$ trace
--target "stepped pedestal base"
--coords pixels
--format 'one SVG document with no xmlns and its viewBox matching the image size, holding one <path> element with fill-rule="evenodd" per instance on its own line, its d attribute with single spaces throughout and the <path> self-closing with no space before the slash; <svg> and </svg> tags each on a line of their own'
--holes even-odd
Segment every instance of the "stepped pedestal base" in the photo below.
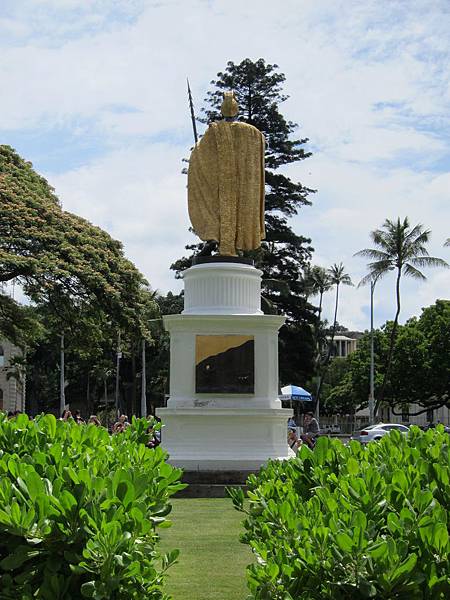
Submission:
<svg viewBox="0 0 450 600">
<path fill-rule="evenodd" d="M 287 443 L 287 421 L 293 411 L 282 409 L 278 394 L 278 331 L 284 322 L 284 317 L 276 315 L 263 315 L 260 309 L 260 290 L 261 272 L 247 264 L 221 262 L 195 265 L 185 272 L 185 309 L 183 314 L 164 316 L 164 324 L 170 335 L 171 352 L 170 365 L 170 396 L 166 408 L 157 409 L 157 413 L 163 421 L 162 445 L 170 454 L 169 462 L 190 472 L 254 472 L 270 459 L 286 459 L 292 455 Z"/>
<path fill-rule="evenodd" d="M 287 420 L 291 414 L 291 410 L 281 409 L 242 409 L 207 408 L 159 409 L 158 414 L 165 425 L 162 434 L 162 444 L 169 453 L 171 464 L 189 471 L 256 471 L 269 459 L 285 459 L 291 456 L 286 440 L 287 432 Z"/>
</svg>

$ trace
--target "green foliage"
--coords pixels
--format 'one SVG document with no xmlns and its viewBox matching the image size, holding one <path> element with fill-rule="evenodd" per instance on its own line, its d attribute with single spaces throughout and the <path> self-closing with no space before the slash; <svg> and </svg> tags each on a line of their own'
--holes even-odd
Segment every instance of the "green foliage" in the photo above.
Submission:
<svg viewBox="0 0 450 600">
<path fill-rule="evenodd" d="M 357 408 L 352 392 L 351 370 L 350 357 L 335 357 L 331 362 L 322 382 L 321 391 L 321 414 L 353 414 Z"/>
<path fill-rule="evenodd" d="M 390 600 L 443 600 L 450 596 L 450 543 L 449 538 L 450 510 L 450 438 L 441 427 L 425 432 L 414 426 L 407 437 L 395 431 L 365 448 L 353 440 L 347 447 L 338 440 L 319 438 L 314 452 L 304 445 L 296 459 L 270 462 L 258 475 L 249 477 L 248 502 L 240 489 L 230 491 L 235 507 L 247 514 L 242 541 L 250 545 L 257 561 L 246 569 L 252 598 L 259 600 L 360 600 L 371 598 Z"/>
<path fill-rule="evenodd" d="M 121 350 L 124 355 L 123 374 L 128 367 L 132 402 L 130 408 L 136 408 L 136 356 L 141 338 L 151 338 L 147 322 L 158 312 L 153 295 L 146 287 L 146 281 L 132 263 L 125 258 L 121 243 L 111 238 L 106 232 L 77 216 L 62 210 L 57 197 L 48 183 L 33 170 L 32 165 L 20 158 L 10 146 L 0 145 L 0 283 L 16 280 L 32 302 L 32 306 L 22 306 L 0 293 L 0 335 L 16 343 L 26 351 L 27 379 L 33 383 L 27 387 L 27 404 L 33 413 L 43 410 L 54 410 L 58 395 L 60 334 L 65 335 L 67 393 L 68 400 L 89 405 L 91 396 L 98 400 L 106 378 L 99 374 L 113 366 L 119 330 L 121 335 Z"/>
<path fill-rule="evenodd" d="M 400 413 L 406 405 L 412 403 L 420 405 L 419 412 L 450 405 L 450 300 L 437 300 L 435 304 L 423 309 L 421 317 L 408 320 L 405 325 L 398 325 L 396 342 L 391 361 L 391 367 L 385 390 L 385 402 L 389 404 L 396 413 Z M 363 407 L 367 402 L 369 391 L 370 357 L 370 334 L 366 333 L 358 342 L 357 350 L 344 359 L 333 359 L 323 382 L 322 406 L 327 414 L 350 413 Z M 387 322 L 382 328 L 374 331 L 375 387 L 375 397 L 378 398 L 382 387 L 393 326 L 393 322 Z"/>
<path fill-rule="evenodd" d="M 357 349 L 345 358 L 333 357 L 323 381 L 321 410 L 326 414 L 350 414 L 367 406 L 370 381 L 370 334 L 366 333 L 358 341 Z M 390 324 L 381 330 L 374 330 L 375 385 L 375 397 L 382 385 L 384 360 L 389 342 Z"/>
<path fill-rule="evenodd" d="M 32 307 L 26 306 L 22 306 L 9 296 L 0 293 L 0 339 L 8 339 L 16 345 L 23 348 L 33 343 L 42 336 L 43 328 Z"/>
<path fill-rule="evenodd" d="M 42 415 L 32 422 L 24 414 L 10 421 L 0 413 L 0 597 L 4 600 L 79 600 L 92 597 L 97 600 L 166 599 L 162 586 L 165 570 L 177 559 L 177 550 L 160 557 L 156 547 L 159 540 L 157 528 L 170 526 L 167 516 L 170 512 L 169 497 L 184 486 L 178 482 L 181 472 L 165 462 L 166 455 L 160 447 L 150 451 L 144 444 L 148 420 L 136 420 L 124 433 L 111 437 L 105 429 L 56 420 L 53 415 Z"/>
<path fill-rule="evenodd" d="M 175 294 L 169 291 L 166 296 L 156 295 L 155 300 L 158 307 L 160 318 L 151 323 L 151 328 L 152 340 L 148 345 L 148 349 L 146 354 L 148 378 L 147 379 L 147 396 L 150 402 L 154 406 L 164 406 L 165 395 L 168 391 L 170 352 L 170 337 L 167 331 L 164 329 L 162 316 L 172 314 L 179 314 L 183 311 L 184 305 L 183 293 Z"/>
<path fill-rule="evenodd" d="M 428 377 L 427 404 L 434 402 L 441 405 L 444 403 L 450 407 L 450 300 L 436 300 L 435 304 L 424 309 L 418 321 L 418 327 L 421 333 L 426 337 Z"/>
<path fill-rule="evenodd" d="M 144 293 L 145 280 L 133 264 L 124 257 L 121 243 L 113 239 L 104 231 L 78 216 L 62 210 L 58 200 L 49 184 L 33 170 L 32 165 L 20 158 L 10 146 L 0 145 L 0 283 L 17 279 L 30 299 L 37 303 L 49 303 L 61 322 L 76 324 L 81 314 L 88 310 L 90 318 L 96 318 L 99 311 L 123 328 L 130 328 L 142 332 L 146 331 L 145 318 L 148 298 Z M 12 325 L 4 312 L 0 310 L 0 333 Z"/>
<path fill-rule="evenodd" d="M 443 405 L 450 406 L 450 300 L 437 300 L 435 304 L 424 309 L 420 317 L 411 319 L 403 326 L 399 326 L 395 348 L 393 354 L 389 380 L 389 385 L 386 398 L 393 407 L 397 407 L 412 401 L 416 402 L 425 409 L 437 408 Z"/>
<path fill-rule="evenodd" d="M 27 381 L 31 382 L 27 387 L 27 406 L 32 414 L 54 411 L 59 402 L 59 384 L 60 340 L 61 330 L 65 335 L 65 378 L 67 385 L 65 392 L 67 402 L 81 408 L 86 415 L 97 411 L 100 403 L 104 407 L 106 386 L 111 398 L 114 379 L 118 338 L 117 324 L 108 319 L 107 315 L 100 311 L 93 305 L 85 305 L 73 315 L 76 321 L 69 317 L 63 319 L 54 314 L 52 305 L 44 303 L 32 308 L 44 329 L 40 339 L 33 344 L 27 353 Z M 141 354 L 141 339 L 136 329 L 132 326 L 121 330 L 121 359 L 119 388 L 122 410 L 136 414 L 139 378 L 136 373 L 142 369 Z M 150 302 L 148 316 L 155 314 L 150 309 Z M 152 337 L 147 324 L 148 337 Z"/>
</svg>

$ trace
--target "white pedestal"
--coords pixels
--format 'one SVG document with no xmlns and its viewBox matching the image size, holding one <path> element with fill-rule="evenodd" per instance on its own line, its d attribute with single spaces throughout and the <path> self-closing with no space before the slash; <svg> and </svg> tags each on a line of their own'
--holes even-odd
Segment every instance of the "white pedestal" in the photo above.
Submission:
<svg viewBox="0 0 450 600">
<path fill-rule="evenodd" d="M 205 263 L 190 268 L 184 273 L 185 301 L 183 314 L 202 314 L 206 315 L 219 314 L 233 315 L 238 314 L 263 314 L 260 308 L 261 298 L 261 278 L 262 272 L 251 265 L 239 263 Z"/>
<path fill-rule="evenodd" d="M 170 396 L 166 408 L 156 410 L 164 424 L 162 435 L 163 445 L 169 453 L 171 463 L 190 471 L 238 471 L 256 470 L 270 458 L 285 459 L 291 455 L 287 442 L 287 420 L 293 411 L 282 409 L 278 394 L 278 331 L 284 322 L 284 317 L 276 315 L 263 315 L 260 309 L 260 290 L 261 272 L 251 266 L 239 263 L 208 263 L 191 267 L 185 274 L 185 309 L 182 315 L 164 316 L 164 324 L 170 335 L 171 352 L 170 363 Z M 246 335 L 254 338 L 254 394 L 241 394 L 197 393 L 195 384 L 196 370 L 196 339 L 197 335 Z"/>
</svg>

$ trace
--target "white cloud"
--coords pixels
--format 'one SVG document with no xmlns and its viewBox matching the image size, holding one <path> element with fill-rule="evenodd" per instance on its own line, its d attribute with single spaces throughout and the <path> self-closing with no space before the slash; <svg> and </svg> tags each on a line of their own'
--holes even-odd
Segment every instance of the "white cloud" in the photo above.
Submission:
<svg viewBox="0 0 450 600">
<path fill-rule="evenodd" d="M 174 280 L 174 273 L 169 270 L 170 264 L 183 255 L 185 244 L 194 241 L 188 230 L 189 224 L 186 201 L 186 177 L 182 175 L 178 150 L 163 143 L 146 148 L 133 148 L 116 151 L 92 165 L 76 169 L 66 173 L 49 177 L 66 210 L 79 214 L 107 230 L 114 237 L 123 241 L 127 255 L 132 259 L 148 279 L 152 287 L 166 291 L 180 286 Z"/>
</svg>

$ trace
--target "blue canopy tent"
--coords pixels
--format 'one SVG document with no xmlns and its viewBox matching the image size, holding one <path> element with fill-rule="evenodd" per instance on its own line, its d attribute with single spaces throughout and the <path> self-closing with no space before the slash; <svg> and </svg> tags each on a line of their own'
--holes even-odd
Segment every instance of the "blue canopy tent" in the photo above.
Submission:
<svg viewBox="0 0 450 600">
<path fill-rule="evenodd" d="M 291 401 L 313 402 L 311 394 L 303 388 L 299 386 L 289 385 L 281 388 L 281 394 L 279 397 L 280 400 Z"/>
<path fill-rule="evenodd" d="M 294 410 L 294 417 L 289 419 L 288 426 L 297 427 L 297 423 L 300 423 L 299 419 L 301 414 L 305 411 L 305 406 L 299 403 L 308 402 L 313 402 L 312 395 L 302 387 L 293 385 L 289 385 L 282 388 L 279 397 L 281 401 L 289 402 L 290 408 Z M 292 404 L 295 402 L 295 406 Z M 308 410 L 312 410 L 309 407 Z"/>
</svg>

